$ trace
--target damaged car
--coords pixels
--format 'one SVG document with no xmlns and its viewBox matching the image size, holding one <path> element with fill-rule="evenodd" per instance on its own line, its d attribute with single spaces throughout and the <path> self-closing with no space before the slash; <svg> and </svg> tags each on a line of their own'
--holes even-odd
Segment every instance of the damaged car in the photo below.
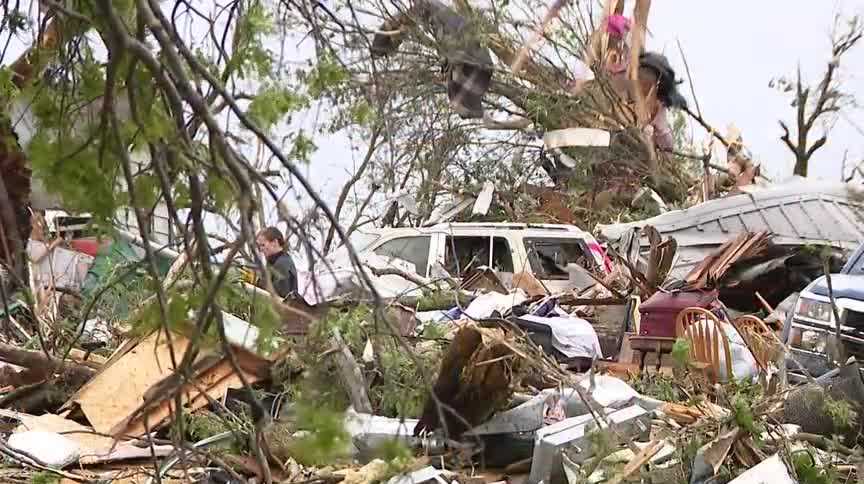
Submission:
<svg viewBox="0 0 864 484">
<path fill-rule="evenodd" d="M 823 276 L 815 279 L 800 294 L 784 325 L 784 340 L 791 350 L 791 358 L 795 361 L 789 361 L 787 365 L 790 371 L 795 372 L 807 371 L 812 377 L 824 374 L 836 366 L 836 359 L 842 355 L 853 356 L 858 360 L 864 359 L 864 244 L 851 255 L 839 274 L 830 274 L 830 290 L 828 277 Z M 841 348 L 837 348 L 835 335 L 837 331 L 837 321 L 839 317 Z M 836 309 L 832 306 L 831 299 L 832 291 Z"/>
</svg>

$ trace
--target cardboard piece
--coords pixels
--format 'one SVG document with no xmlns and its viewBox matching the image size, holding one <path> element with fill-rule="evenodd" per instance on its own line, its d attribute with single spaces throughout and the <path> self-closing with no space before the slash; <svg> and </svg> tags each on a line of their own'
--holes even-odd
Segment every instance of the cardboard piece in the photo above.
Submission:
<svg viewBox="0 0 864 484">
<path fill-rule="evenodd" d="M 171 357 L 171 350 L 164 332 L 160 331 L 145 338 L 118 358 L 113 357 L 104 365 L 103 370 L 81 388 L 71 401 L 78 404 L 84 414 L 97 432 L 108 434 L 120 423 L 126 420 L 130 414 L 140 406 L 143 394 L 155 384 L 172 374 L 174 369 Z M 172 333 L 171 338 L 173 344 L 174 356 L 179 364 L 189 344 L 189 340 L 182 336 Z"/>
</svg>

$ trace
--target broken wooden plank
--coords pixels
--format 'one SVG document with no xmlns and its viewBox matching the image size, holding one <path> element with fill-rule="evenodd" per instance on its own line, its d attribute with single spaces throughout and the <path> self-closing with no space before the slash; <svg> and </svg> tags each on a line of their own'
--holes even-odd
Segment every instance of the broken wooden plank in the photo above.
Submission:
<svg viewBox="0 0 864 484">
<path fill-rule="evenodd" d="M 609 484 L 619 484 L 631 476 L 634 472 L 638 471 L 641 467 L 649 462 L 664 446 L 664 442 L 660 440 L 653 440 L 630 460 L 625 466 L 623 470 L 611 479 L 609 480 Z"/>
<path fill-rule="evenodd" d="M 208 364 L 195 375 L 192 383 L 180 386 L 180 381 L 172 375 L 165 380 L 156 384 L 148 390 L 143 403 L 130 413 L 126 419 L 118 424 L 111 430 L 111 434 L 117 436 L 141 436 L 169 422 L 176 409 L 175 395 L 179 390 L 182 409 L 186 412 L 193 412 L 206 406 L 213 400 L 220 400 L 230 388 L 242 388 L 244 380 L 250 384 L 258 382 L 265 377 L 271 362 L 239 348 L 231 348 L 242 376 L 238 374 L 228 357 L 217 358 L 215 363 Z"/>
<path fill-rule="evenodd" d="M 161 380 L 173 373 L 174 369 L 171 356 L 172 348 L 176 363 L 180 362 L 189 344 L 186 338 L 175 334 L 171 335 L 173 345 L 169 345 L 165 333 L 160 331 L 149 336 L 109 365 L 82 388 L 70 401 L 79 404 L 82 411 L 97 432 L 107 434 L 130 415 L 140 404 L 143 396 L 148 389 Z"/>
</svg>

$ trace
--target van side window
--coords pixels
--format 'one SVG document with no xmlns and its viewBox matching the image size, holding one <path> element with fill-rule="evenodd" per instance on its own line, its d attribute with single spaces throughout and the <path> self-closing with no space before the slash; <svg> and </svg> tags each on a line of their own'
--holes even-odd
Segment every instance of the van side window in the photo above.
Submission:
<svg viewBox="0 0 864 484">
<path fill-rule="evenodd" d="M 492 268 L 497 271 L 513 273 L 513 262 L 512 255 L 507 239 L 500 237 L 492 237 L 492 258 L 489 253 L 490 243 L 490 237 L 482 236 L 447 236 L 445 242 L 445 269 L 452 275 L 460 277 L 468 271 L 484 266 L 490 265 L 490 259 Z"/>
<path fill-rule="evenodd" d="M 593 267 L 591 259 L 587 256 L 588 252 L 583 241 L 576 239 L 525 238 L 524 240 L 530 265 L 533 272 L 538 278 L 552 280 L 570 278 L 567 269 L 567 265 L 573 263 L 589 269 Z"/>
<path fill-rule="evenodd" d="M 425 277 L 427 273 L 430 245 L 430 236 L 412 236 L 397 238 L 386 242 L 373 250 L 374 253 L 381 256 L 395 258 L 411 263 L 415 266 L 414 272 Z"/>
</svg>

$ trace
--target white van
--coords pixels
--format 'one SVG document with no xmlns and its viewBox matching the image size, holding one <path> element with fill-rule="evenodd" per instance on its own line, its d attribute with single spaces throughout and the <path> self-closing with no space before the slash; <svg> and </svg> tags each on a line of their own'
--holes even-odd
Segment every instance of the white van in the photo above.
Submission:
<svg viewBox="0 0 864 484">
<path fill-rule="evenodd" d="M 491 223 L 444 223 L 429 227 L 364 229 L 361 237 L 351 236 L 362 260 L 364 254 L 374 254 L 381 257 L 399 259 L 408 263 L 418 275 L 431 278 L 433 266 L 438 263 L 454 276 L 461 276 L 469 270 L 482 266 L 488 266 L 498 272 L 509 273 L 530 272 L 552 291 L 566 289 L 569 279 L 568 264 L 576 264 L 602 273 L 611 270 L 611 263 L 592 235 L 574 226 L 553 224 Z"/>
</svg>

